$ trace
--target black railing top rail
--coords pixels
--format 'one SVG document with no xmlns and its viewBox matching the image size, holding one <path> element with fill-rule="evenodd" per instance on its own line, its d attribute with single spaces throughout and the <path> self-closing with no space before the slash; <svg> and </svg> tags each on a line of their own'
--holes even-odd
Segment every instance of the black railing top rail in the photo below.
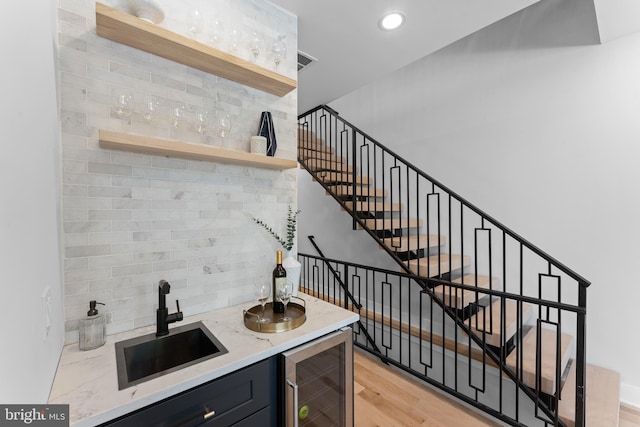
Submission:
<svg viewBox="0 0 640 427">
<path fill-rule="evenodd" d="M 449 188 L 430 176 L 395 152 L 389 149 L 348 121 L 339 116 L 339 113 L 330 107 L 324 105 L 320 105 L 298 116 L 299 120 L 322 109 L 332 115 L 346 126 L 357 132 L 369 141 L 398 160 L 402 162 L 416 173 L 447 193 L 452 197 L 459 201 L 461 205 L 473 211 L 482 218 L 500 229 L 505 233 L 531 251 L 547 261 L 556 268 L 578 282 L 579 286 L 586 287 L 590 286 L 591 282 L 533 244 L 483 211 Z"/>
</svg>

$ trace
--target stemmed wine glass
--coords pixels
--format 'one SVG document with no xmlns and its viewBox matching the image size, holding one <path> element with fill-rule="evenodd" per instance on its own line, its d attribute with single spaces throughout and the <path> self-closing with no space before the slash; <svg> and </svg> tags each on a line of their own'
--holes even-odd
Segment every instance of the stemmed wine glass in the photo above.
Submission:
<svg viewBox="0 0 640 427">
<path fill-rule="evenodd" d="M 132 113 L 133 109 L 133 97 L 129 92 L 124 92 L 114 91 L 113 98 L 113 103 L 112 107 L 113 111 L 120 119 L 124 119 L 130 117 Z"/>
<path fill-rule="evenodd" d="M 172 114 L 173 124 L 174 128 L 178 129 L 182 127 L 184 121 L 185 111 L 185 106 L 182 104 L 178 104 L 173 107 Z"/>
<path fill-rule="evenodd" d="M 259 55 L 260 54 L 264 44 L 264 38 L 261 33 L 257 31 L 253 31 L 250 35 L 249 42 L 249 49 L 253 56 L 254 62 L 256 62 Z"/>
<path fill-rule="evenodd" d="M 195 115 L 196 119 L 194 126 L 194 128 L 198 133 L 202 134 L 206 133 L 207 129 L 208 119 L 208 112 L 206 111 L 196 111 Z"/>
<path fill-rule="evenodd" d="M 230 115 L 226 113 L 220 112 L 218 118 L 218 132 L 217 132 L 219 137 L 224 138 L 228 136 L 231 130 L 231 124 Z"/>
<path fill-rule="evenodd" d="M 230 36 L 229 43 L 229 49 L 232 54 L 238 56 L 240 52 L 242 40 L 242 34 L 239 28 L 235 27 L 231 29 L 229 36 Z"/>
<path fill-rule="evenodd" d="M 187 16 L 188 28 L 189 31 L 193 36 L 196 40 L 203 28 L 204 22 L 204 18 L 202 12 L 199 10 L 195 9 L 189 11 Z"/>
<path fill-rule="evenodd" d="M 284 322 L 293 320 L 287 314 L 287 306 L 289 302 L 292 295 L 292 282 L 288 281 L 284 282 L 278 290 L 278 297 L 282 302 L 284 306 L 284 315 L 280 320 Z"/>
<path fill-rule="evenodd" d="M 154 116 L 157 114 L 160 104 L 158 100 L 154 96 L 150 96 L 147 100 L 145 104 L 145 108 L 143 112 L 143 118 L 148 122 L 154 121 Z"/>
<path fill-rule="evenodd" d="M 225 35 L 224 26 L 223 22 L 218 19 L 214 19 L 210 26 L 209 43 L 219 48 L 221 47 L 224 41 Z"/>
<path fill-rule="evenodd" d="M 286 58 L 286 46 L 281 36 L 273 42 L 271 49 L 271 54 L 272 52 L 276 70 L 277 72 L 278 67 L 282 60 L 282 59 Z"/>
<path fill-rule="evenodd" d="M 262 311 L 260 316 L 257 322 L 260 323 L 269 323 L 270 319 L 264 317 L 265 304 L 269 298 L 271 290 L 271 285 L 264 283 L 256 285 L 255 291 L 255 296 L 258 301 L 262 307 Z"/>
</svg>

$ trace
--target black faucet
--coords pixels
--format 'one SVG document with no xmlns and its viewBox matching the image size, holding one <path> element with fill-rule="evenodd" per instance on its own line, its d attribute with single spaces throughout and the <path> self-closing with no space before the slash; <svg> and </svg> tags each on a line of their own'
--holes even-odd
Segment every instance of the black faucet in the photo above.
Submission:
<svg viewBox="0 0 640 427">
<path fill-rule="evenodd" d="M 180 310 L 179 301 L 176 299 L 177 312 L 173 314 L 169 314 L 166 305 L 166 295 L 170 293 L 170 284 L 164 280 L 159 281 L 159 302 L 157 312 L 157 327 L 156 336 L 158 337 L 166 335 L 169 333 L 168 324 L 176 322 L 183 320 L 183 314 Z"/>
</svg>

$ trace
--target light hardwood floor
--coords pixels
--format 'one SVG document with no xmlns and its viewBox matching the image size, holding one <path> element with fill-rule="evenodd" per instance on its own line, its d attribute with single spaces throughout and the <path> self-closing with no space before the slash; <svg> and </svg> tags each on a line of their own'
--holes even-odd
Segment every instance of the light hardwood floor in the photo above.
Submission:
<svg viewBox="0 0 640 427">
<path fill-rule="evenodd" d="M 640 408 L 632 407 L 621 403 L 619 423 L 619 427 L 640 427 Z"/>
<path fill-rule="evenodd" d="M 354 410 L 356 427 L 417 427 L 421 426 L 438 427 L 495 427 L 500 425 L 480 415 L 439 393 L 431 390 L 420 383 L 385 365 L 364 351 L 354 349 Z M 619 427 L 640 427 L 640 409 L 622 404 L 620 410 Z M 614 426 L 588 426 L 592 427 L 616 427 Z"/>
<path fill-rule="evenodd" d="M 489 426 L 494 427 L 498 425 L 438 393 L 430 390 L 416 381 L 388 367 L 361 350 L 354 350 L 354 400 L 355 426 L 360 427 L 416 427 L 420 426 L 439 427 L 482 427 Z"/>
</svg>

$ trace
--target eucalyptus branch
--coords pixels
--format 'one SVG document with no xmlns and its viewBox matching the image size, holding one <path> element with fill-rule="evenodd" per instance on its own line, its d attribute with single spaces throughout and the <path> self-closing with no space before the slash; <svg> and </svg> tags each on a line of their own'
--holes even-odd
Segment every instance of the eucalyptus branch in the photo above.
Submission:
<svg viewBox="0 0 640 427">
<path fill-rule="evenodd" d="M 298 214 L 302 211 L 298 210 L 294 212 L 290 204 L 288 207 L 286 233 L 286 239 L 284 239 L 277 234 L 269 225 L 265 223 L 261 220 L 254 217 L 253 221 L 260 225 L 268 232 L 288 251 L 289 251 L 293 248 L 296 230 L 297 218 Z"/>
</svg>

